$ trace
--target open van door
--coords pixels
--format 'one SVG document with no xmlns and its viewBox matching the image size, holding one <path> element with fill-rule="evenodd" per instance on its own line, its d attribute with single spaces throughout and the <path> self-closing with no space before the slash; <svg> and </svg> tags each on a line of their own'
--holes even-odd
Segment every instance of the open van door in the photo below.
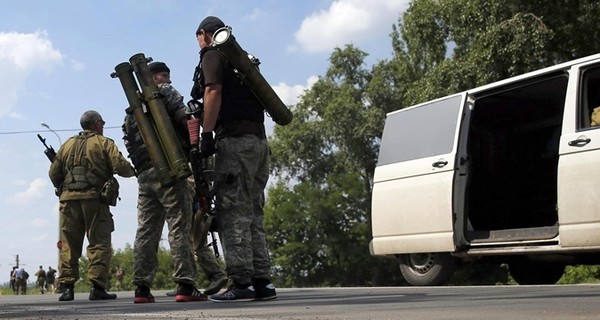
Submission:
<svg viewBox="0 0 600 320">
<path fill-rule="evenodd" d="M 395 255 L 400 257 L 400 267 L 405 278 L 411 283 L 417 285 L 434 285 L 446 281 L 453 271 L 451 267 L 453 260 L 449 253 L 455 250 L 453 234 L 453 183 L 456 170 L 456 153 L 458 136 L 466 92 L 443 98 L 388 114 L 382 138 L 378 163 L 375 170 L 372 203 L 372 226 L 373 238 L 370 245 L 371 254 L 376 256 Z"/>
</svg>

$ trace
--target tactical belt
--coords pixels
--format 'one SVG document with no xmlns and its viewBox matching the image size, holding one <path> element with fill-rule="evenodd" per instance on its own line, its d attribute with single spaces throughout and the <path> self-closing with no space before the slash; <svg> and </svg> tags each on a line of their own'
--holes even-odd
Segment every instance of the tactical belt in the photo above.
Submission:
<svg viewBox="0 0 600 320">
<path fill-rule="evenodd" d="M 221 123 L 216 130 L 216 137 L 217 139 L 225 137 L 236 137 L 241 136 L 247 134 L 253 134 L 257 136 L 262 139 L 266 138 L 265 129 L 264 125 L 265 124 L 247 120 L 233 120 L 225 123 Z"/>
</svg>

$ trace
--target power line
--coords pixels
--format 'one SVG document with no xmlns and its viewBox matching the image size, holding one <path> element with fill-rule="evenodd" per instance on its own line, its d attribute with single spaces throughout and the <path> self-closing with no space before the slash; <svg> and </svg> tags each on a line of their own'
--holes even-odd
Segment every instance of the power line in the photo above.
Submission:
<svg viewBox="0 0 600 320">
<path fill-rule="evenodd" d="M 29 130 L 27 131 L 18 131 L 0 132 L 0 135 L 6 135 L 25 134 L 38 133 L 49 132 L 46 130 Z M 83 130 L 81 129 L 54 129 L 54 131 L 61 132 L 79 132 Z M 109 127 L 104 127 L 105 131 L 107 129 L 121 129 L 121 126 L 107 126 Z"/>
</svg>

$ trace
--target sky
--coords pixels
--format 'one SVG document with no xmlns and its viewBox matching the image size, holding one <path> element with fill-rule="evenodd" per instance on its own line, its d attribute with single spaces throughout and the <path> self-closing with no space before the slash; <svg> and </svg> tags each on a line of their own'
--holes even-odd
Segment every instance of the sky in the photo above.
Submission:
<svg viewBox="0 0 600 320">
<path fill-rule="evenodd" d="M 125 156 L 121 127 L 128 103 L 119 81 L 110 77 L 116 65 L 128 61 L 133 54 L 142 53 L 156 61 L 164 61 L 171 70 L 172 83 L 188 101 L 199 50 L 195 32 L 201 20 L 208 15 L 218 16 L 228 25 L 242 48 L 260 59 L 262 74 L 287 106 L 296 104 L 304 91 L 326 72 L 334 48 L 352 44 L 369 54 L 366 67 L 392 56 L 390 32 L 407 6 L 408 0 L 233 0 L 225 1 L 203 0 L 108 0 L 98 1 L 36 0 L 20 1 L 0 0 L 3 4 L 0 16 L 0 201 L 0 277 L 0 284 L 6 282 L 18 255 L 21 267 L 34 272 L 40 266 L 57 268 L 58 200 L 48 176 L 49 161 L 36 134 L 41 134 L 54 149 L 80 130 L 79 119 L 86 110 L 97 110 L 106 122 L 104 135 L 113 139 Z M 115 230 L 112 235 L 113 248 L 122 249 L 134 241 L 137 224 L 137 179 L 119 177 L 121 202 L 111 209 L 115 223 Z M 267 119 L 268 132 L 275 125 Z"/>
</svg>

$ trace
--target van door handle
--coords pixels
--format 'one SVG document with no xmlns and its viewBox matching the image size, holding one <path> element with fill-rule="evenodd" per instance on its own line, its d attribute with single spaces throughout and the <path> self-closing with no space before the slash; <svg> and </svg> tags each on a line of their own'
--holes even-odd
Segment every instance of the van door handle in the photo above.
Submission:
<svg viewBox="0 0 600 320">
<path fill-rule="evenodd" d="M 591 138 L 581 137 L 580 138 L 568 142 L 569 147 L 570 146 L 581 147 L 586 145 L 591 142 Z"/>
<path fill-rule="evenodd" d="M 437 161 L 432 164 L 432 166 L 437 168 L 441 168 L 447 165 L 448 163 L 449 162 L 442 159 L 441 159 Z"/>
</svg>

